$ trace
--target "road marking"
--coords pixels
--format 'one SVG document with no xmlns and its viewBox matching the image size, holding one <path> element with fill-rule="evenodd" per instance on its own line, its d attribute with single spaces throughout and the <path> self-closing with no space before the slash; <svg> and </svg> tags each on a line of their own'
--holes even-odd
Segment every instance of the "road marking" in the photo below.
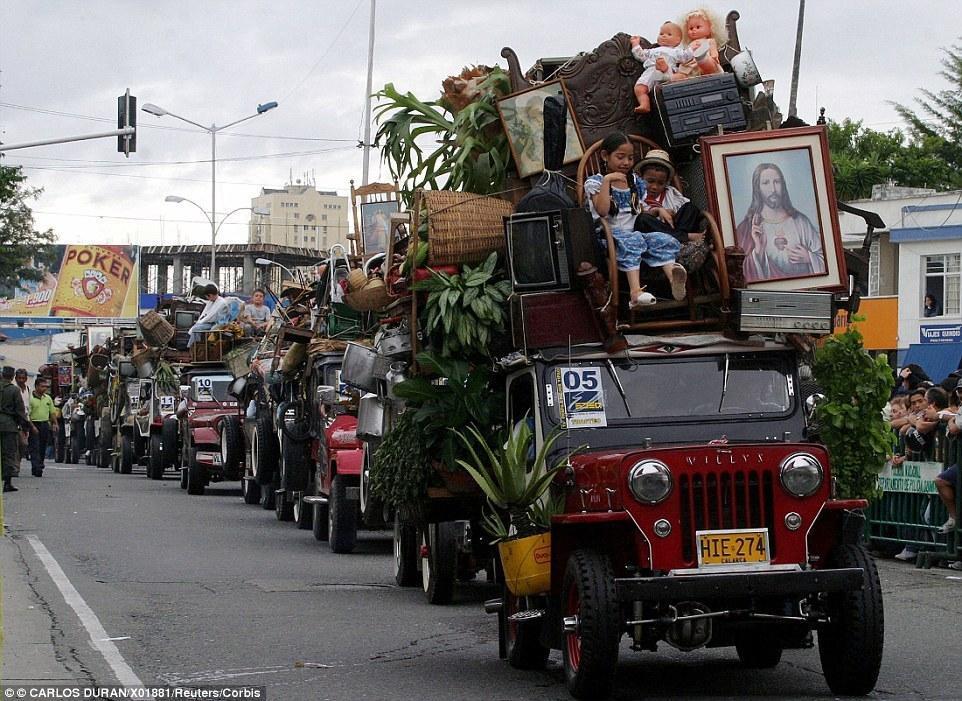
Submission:
<svg viewBox="0 0 962 701">
<path fill-rule="evenodd" d="M 95 614 L 70 581 L 58 563 L 38 538 L 33 535 L 25 535 L 27 539 L 67 603 L 74 611 L 89 634 L 92 646 L 100 652 L 120 683 L 126 687 L 144 687 L 143 683 L 127 663 Z"/>
</svg>

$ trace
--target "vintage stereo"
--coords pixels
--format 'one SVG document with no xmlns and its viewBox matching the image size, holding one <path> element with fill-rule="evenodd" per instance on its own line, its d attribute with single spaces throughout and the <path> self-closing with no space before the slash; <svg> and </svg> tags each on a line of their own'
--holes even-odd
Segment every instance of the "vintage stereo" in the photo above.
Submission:
<svg viewBox="0 0 962 701">
<path fill-rule="evenodd" d="M 714 132 L 720 127 L 726 131 L 741 131 L 747 129 L 747 121 L 734 75 L 729 72 L 662 84 L 656 92 L 656 108 L 663 127 L 667 144 L 672 147 L 694 143 L 698 137 Z"/>
<path fill-rule="evenodd" d="M 513 295 L 510 299 L 511 327 L 514 347 L 524 350 L 557 347 L 561 348 L 586 343 L 598 343 L 601 339 L 594 314 L 583 294 L 578 292 L 547 292 L 533 294 Z"/>
<path fill-rule="evenodd" d="M 590 215 L 583 207 L 562 210 L 517 214 L 504 218 L 508 269 L 513 291 L 517 293 L 569 290 L 575 285 L 575 269 L 583 261 L 595 262 L 596 256 L 592 238 L 592 223 Z"/>
<path fill-rule="evenodd" d="M 833 333 L 834 312 L 833 294 L 829 292 L 801 291 L 773 291 L 740 289 L 734 291 L 734 299 L 737 311 L 738 329 L 744 332 L 781 333 L 797 333 L 815 335 L 824 335 Z"/>
</svg>

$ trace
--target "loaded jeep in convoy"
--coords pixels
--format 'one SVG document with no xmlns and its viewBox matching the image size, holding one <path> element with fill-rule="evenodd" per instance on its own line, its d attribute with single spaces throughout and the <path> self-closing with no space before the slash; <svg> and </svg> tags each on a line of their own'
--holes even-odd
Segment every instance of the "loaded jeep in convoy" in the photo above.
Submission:
<svg viewBox="0 0 962 701">
<path fill-rule="evenodd" d="M 507 377 L 508 418 L 512 423 L 533 415 L 537 444 L 553 431 L 563 431 L 558 454 L 583 446 L 568 462 L 552 487 L 564 494 L 565 511 L 551 521 L 550 592 L 517 597 L 506 587 L 502 598 L 486 602 L 487 611 L 499 614 L 500 652 L 515 668 L 543 667 L 551 647 L 562 651 L 567 686 L 576 698 L 597 698 L 610 691 L 622 636 L 628 635 L 634 650 L 654 651 L 662 641 L 684 652 L 703 647 L 734 647 L 745 666 L 760 668 L 777 666 L 784 649 L 812 647 L 817 632 L 822 670 L 835 694 L 865 694 L 873 689 L 879 671 L 883 642 L 883 607 L 878 574 L 860 539 L 865 501 L 834 498 L 828 452 L 812 435 L 800 382 L 799 355 L 791 345 L 755 337 L 741 342 L 718 335 L 651 336 L 618 357 L 598 352 L 543 351 Z"/>
<path fill-rule="evenodd" d="M 176 412 L 179 423 L 179 434 L 181 458 L 181 486 L 191 495 L 203 494 L 205 487 L 212 482 L 242 479 L 245 447 L 238 412 L 238 402 L 227 392 L 234 379 L 221 363 L 198 363 L 186 367 L 181 376 L 181 399 Z"/>
</svg>

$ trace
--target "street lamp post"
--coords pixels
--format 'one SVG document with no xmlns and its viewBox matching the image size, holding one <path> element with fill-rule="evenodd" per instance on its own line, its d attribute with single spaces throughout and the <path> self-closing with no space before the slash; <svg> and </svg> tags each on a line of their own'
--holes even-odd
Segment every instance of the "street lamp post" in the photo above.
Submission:
<svg viewBox="0 0 962 701">
<path fill-rule="evenodd" d="M 211 262 L 210 277 L 216 283 L 214 267 L 215 261 L 215 255 L 214 248 L 216 244 L 216 237 L 221 227 L 230 216 L 239 211 L 246 210 L 258 215 L 266 215 L 270 214 L 270 210 L 266 208 L 254 208 L 244 206 L 233 209 L 222 217 L 219 223 L 215 224 L 215 220 L 213 216 L 209 216 L 202 206 L 190 199 L 175 195 L 169 195 L 165 197 L 165 202 L 178 203 L 186 202 L 196 207 L 204 214 L 212 228 L 212 241 Z"/>
<path fill-rule="evenodd" d="M 213 279 L 215 268 L 215 243 L 218 226 L 215 225 L 216 213 L 216 133 L 260 115 L 278 106 L 277 101 L 271 101 L 257 106 L 255 113 L 221 126 L 212 125 L 208 127 L 176 114 L 151 103 L 144 104 L 141 109 L 149 114 L 159 117 L 168 116 L 175 118 L 197 127 L 209 133 L 211 138 L 211 214 L 208 218 L 211 226 L 212 245 L 210 271 Z M 172 199 L 168 196 L 167 201 L 190 201 L 185 198 Z"/>
</svg>

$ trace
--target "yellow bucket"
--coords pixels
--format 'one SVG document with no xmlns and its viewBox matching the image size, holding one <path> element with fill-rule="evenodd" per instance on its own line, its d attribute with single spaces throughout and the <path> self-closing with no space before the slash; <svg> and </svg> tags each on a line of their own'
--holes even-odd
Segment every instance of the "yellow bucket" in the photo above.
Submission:
<svg viewBox="0 0 962 701">
<path fill-rule="evenodd" d="M 544 593 L 550 590 L 551 537 L 549 532 L 537 535 L 500 542 L 498 546 L 507 587 L 514 596 L 527 596 Z"/>
</svg>

